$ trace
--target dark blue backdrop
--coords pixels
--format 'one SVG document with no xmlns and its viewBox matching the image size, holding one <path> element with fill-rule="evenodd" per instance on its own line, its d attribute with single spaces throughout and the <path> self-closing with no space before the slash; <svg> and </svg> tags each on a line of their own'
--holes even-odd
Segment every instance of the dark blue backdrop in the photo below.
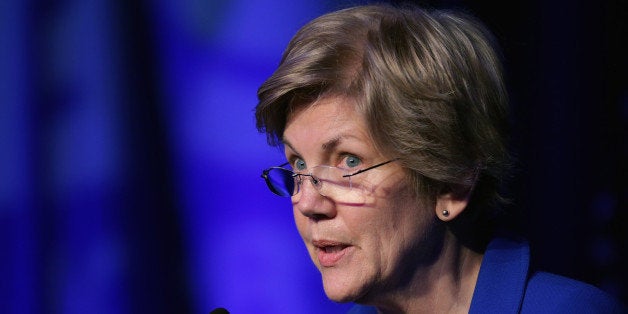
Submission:
<svg viewBox="0 0 628 314">
<path fill-rule="evenodd" d="M 0 313 L 206 313 L 219 306 L 236 313 L 342 313 L 349 307 L 326 300 L 318 276 L 294 228 L 289 201 L 270 195 L 259 176 L 262 168 L 282 162 L 282 153 L 266 146 L 265 137 L 255 132 L 253 116 L 257 87 L 272 73 L 288 40 L 300 26 L 317 15 L 358 1 L 143 1 L 68 0 L 64 1 L 4 0 L 0 6 Z M 493 4 L 489 1 L 431 1 L 429 5 L 465 8 L 480 16 L 494 29 L 503 46 L 513 101 L 514 141 L 520 169 L 512 187 L 513 211 L 521 213 L 515 227 L 531 239 L 536 266 L 593 283 L 627 301 L 626 204 L 628 92 L 624 43 L 626 37 L 626 4 L 617 3 L 592 3 L 565 1 Z"/>
</svg>

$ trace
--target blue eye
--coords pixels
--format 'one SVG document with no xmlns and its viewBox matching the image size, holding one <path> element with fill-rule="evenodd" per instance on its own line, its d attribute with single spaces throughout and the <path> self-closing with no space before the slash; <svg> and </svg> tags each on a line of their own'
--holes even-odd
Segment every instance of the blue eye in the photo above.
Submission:
<svg viewBox="0 0 628 314">
<path fill-rule="evenodd" d="M 347 158 L 345 160 L 346 165 L 351 168 L 359 166 L 362 163 L 361 159 L 355 156 L 347 156 Z"/>
<path fill-rule="evenodd" d="M 305 170 L 307 167 L 305 161 L 301 159 L 296 159 L 294 163 L 294 166 L 296 170 Z"/>
</svg>

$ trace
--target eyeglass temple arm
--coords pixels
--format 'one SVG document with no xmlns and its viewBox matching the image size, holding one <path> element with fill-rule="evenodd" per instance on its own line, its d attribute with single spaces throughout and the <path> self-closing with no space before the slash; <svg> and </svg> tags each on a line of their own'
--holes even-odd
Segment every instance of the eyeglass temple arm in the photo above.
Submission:
<svg viewBox="0 0 628 314">
<path fill-rule="evenodd" d="M 282 168 L 290 163 L 288 162 L 286 162 L 278 166 L 273 167 L 266 169 L 263 170 L 261 176 L 262 178 L 266 179 L 268 176 L 269 171 L 274 168 Z M 287 168 L 286 170 L 288 170 Z"/>
<path fill-rule="evenodd" d="M 384 165 L 390 163 L 399 159 L 400 158 L 395 158 L 372 166 L 364 169 L 362 169 L 356 172 L 351 174 L 343 175 L 343 177 L 350 177 L 367 171 Z"/>
</svg>

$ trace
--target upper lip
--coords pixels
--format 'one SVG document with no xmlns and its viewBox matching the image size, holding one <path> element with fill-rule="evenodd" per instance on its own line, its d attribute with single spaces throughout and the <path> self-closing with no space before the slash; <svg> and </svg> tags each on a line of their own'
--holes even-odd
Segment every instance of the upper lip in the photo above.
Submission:
<svg viewBox="0 0 628 314">
<path fill-rule="evenodd" d="M 333 240 L 321 239 L 319 240 L 313 240 L 312 243 L 315 247 L 320 248 L 330 247 L 335 246 L 349 246 L 349 244 Z"/>
</svg>

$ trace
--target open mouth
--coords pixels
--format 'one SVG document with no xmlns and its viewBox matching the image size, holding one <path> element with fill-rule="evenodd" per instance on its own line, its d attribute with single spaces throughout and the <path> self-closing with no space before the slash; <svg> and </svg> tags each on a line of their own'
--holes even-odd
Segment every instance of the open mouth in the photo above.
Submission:
<svg viewBox="0 0 628 314">
<path fill-rule="evenodd" d="M 335 245 L 333 246 L 326 246 L 319 249 L 323 250 L 326 253 L 336 253 L 341 251 L 348 246 L 344 245 Z"/>
<path fill-rule="evenodd" d="M 347 251 L 350 246 L 346 244 L 332 241 L 314 241 L 313 243 L 316 248 L 317 256 L 319 262 L 321 266 L 326 267 L 332 267 L 338 265 L 339 263 L 345 255 Z"/>
</svg>

